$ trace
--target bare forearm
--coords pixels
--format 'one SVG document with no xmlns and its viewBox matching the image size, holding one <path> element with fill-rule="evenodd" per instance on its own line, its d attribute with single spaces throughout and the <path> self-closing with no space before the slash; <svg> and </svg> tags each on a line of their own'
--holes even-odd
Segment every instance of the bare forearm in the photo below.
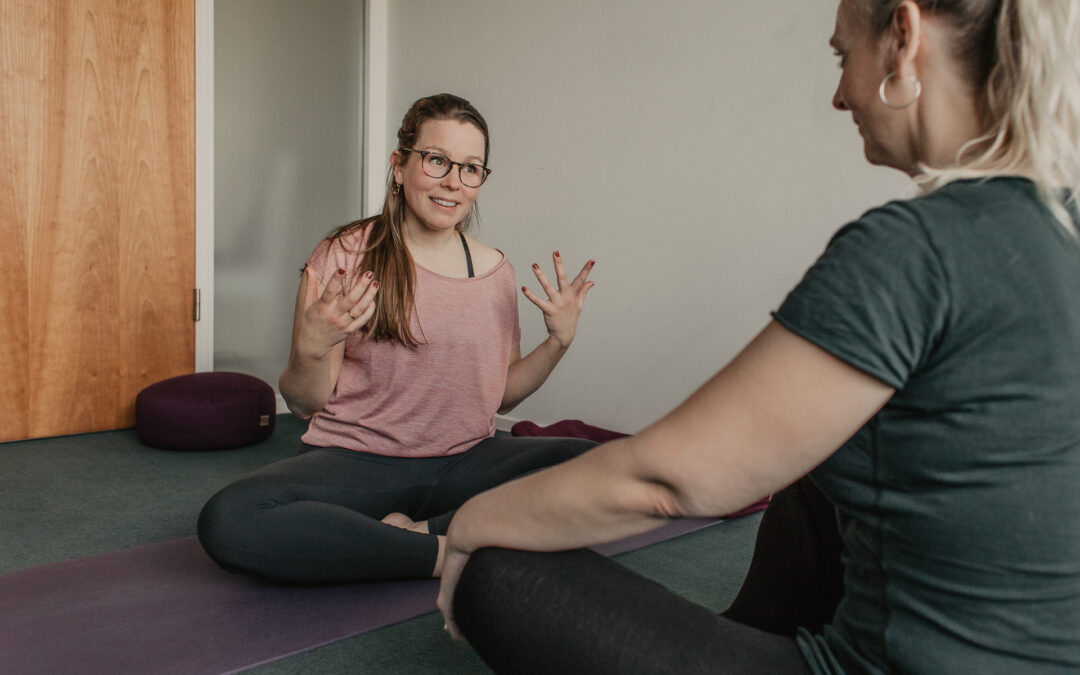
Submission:
<svg viewBox="0 0 1080 675">
<path fill-rule="evenodd" d="M 279 380 L 279 390 L 290 411 L 302 418 L 307 418 L 325 407 L 333 392 L 336 379 L 333 364 L 333 351 L 321 357 L 300 354 L 294 351 L 285 370 Z"/>
<path fill-rule="evenodd" d="M 468 552 L 480 546 L 516 547 L 532 550 L 551 550 L 589 545 L 646 530 L 669 517 L 723 515 L 781 488 L 806 473 L 835 450 L 888 400 L 893 390 L 773 323 L 731 363 L 667 416 L 631 438 L 604 445 L 576 459 L 480 495 L 460 509 L 455 520 L 464 537 L 454 545 Z"/>
<path fill-rule="evenodd" d="M 556 250 L 553 254 L 557 285 L 553 286 L 547 279 L 538 264 L 533 263 L 533 270 L 547 297 L 546 301 L 525 287 L 521 288 L 525 297 L 543 311 L 548 337 L 526 357 L 512 362 L 508 370 L 507 382 L 499 412 L 504 413 L 509 411 L 539 388 L 546 380 L 573 341 L 579 317 L 588 291 L 594 284 L 586 279 L 596 261 L 589 260 L 572 282 L 568 281 L 560 254 Z M 519 352 L 515 346 L 514 358 Z"/>
<path fill-rule="evenodd" d="M 525 357 L 514 362 L 508 369 L 506 388 L 499 412 L 506 413 L 538 389 L 545 382 L 568 348 L 559 346 L 550 336 Z"/>
<path fill-rule="evenodd" d="M 325 289 L 319 289 L 317 280 L 310 269 L 306 267 L 299 286 L 294 314 L 293 331 L 288 365 L 279 379 L 279 390 L 290 411 L 305 419 L 324 408 L 334 391 L 344 357 L 344 340 L 368 321 L 374 310 L 374 296 L 378 286 L 369 275 L 343 296 L 344 270 L 339 269 Z"/>
<path fill-rule="evenodd" d="M 894 390 L 774 323 L 769 325 L 736 359 L 667 416 L 635 436 L 599 447 L 577 458 L 481 494 L 462 505 L 450 526 L 438 603 L 452 635 L 458 635 L 453 615 L 454 589 L 471 552 L 489 546 L 548 551 L 587 546 L 647 531 L 672 517 L 722 515 L 785 486 L 826 458 L 888 401 Z"/>
<path fill-rule="evenodd" d="M 644 532 L 662 525 L 673 514 L 665 513 L 665 487 L 635 479 L 631 460 L 630 439 L 622 439 L 599 447 L 571 461 L 501 486 L 471 499 L 460 509 L 451 526 L 450 537 L 470 551 L 489 546 L 541 551 L 560 550 L 597 544 Z"/>
</svg>

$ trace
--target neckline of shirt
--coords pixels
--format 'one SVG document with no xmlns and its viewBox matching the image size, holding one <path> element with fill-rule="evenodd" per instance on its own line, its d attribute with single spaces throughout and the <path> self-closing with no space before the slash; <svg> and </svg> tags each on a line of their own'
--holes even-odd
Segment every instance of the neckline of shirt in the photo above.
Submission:
<svg viewBox="0 0 1080 675">
<path fill-rule="evenodd" d="M 498 263 L 488 271 L 473 277 L 453 277 L 440 274 L 425 267 L 413 260 L 414 267 L 432 276 L 443 280 L 457 282 L 467 282 L 478 281 L 490 277 L 503 267 L 508 261 L 507 256 L 500 250 L 499 252 L 502 257 Z"/>
</svg>

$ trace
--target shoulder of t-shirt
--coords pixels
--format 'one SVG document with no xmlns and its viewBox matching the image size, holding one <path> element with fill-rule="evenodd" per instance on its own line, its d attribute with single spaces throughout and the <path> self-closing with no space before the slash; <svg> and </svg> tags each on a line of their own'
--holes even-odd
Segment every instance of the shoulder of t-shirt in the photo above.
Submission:
<svg viewBox="0 0 1080 675">
<path fill-rule="evenodd" d="M 915 200 L 896 200 L 868 210 L 857 219 L 841 227 L 831 238 L 827 248 L 830 252 L 851 247 L 882 253 L 889 252 L 893 255 L 901 255 L 908 250 L 932 248 L 932 239 L 929 235 L 925 210 L 915 206 Z"/>
<path fill-rule="evenodd" d="M 987 222 L 1004 220 L 1003 215 L 1018 208 L 1028 208 L 1037 197 L 1030 182 L 1019 178 L 999 178 L 988 180 L 969 180 L 955 181 L 929 194 L 909 199 L 895 200 L 869 210 L 858 219 L 839 229 L 830 242 L 830 247 L 847 238 L 869 238 L 876 246 L 887 247 L 899 254 L 916 249 L 937 252 L 955 246 L 967 238 L 978 236 L 979 226 Z"/>
<path fill-rule="evenodd" d="M 307 260 L 306 264 L 315 274 L 322 284 L 326 284 L 334 272 L 339 268 L 349 270 L 359 263 L 370 227 L 370 222 L 341 236 L 332 238 L 324 238 L 315 248 Z"/>
<path fill-rule="evenodd" d="M 968 237 L 974 234 L 972 226 L 992 221 L 1007 221 L 1009 214 L 1020 210 L 1043 209 L 1033 184 L 1025 178 L 1007 176 L 988 179 L 972 179 L 955 181 L 929 194 L 909 199 L 892 201 L 868 211 L 848 227 L 864 224 L 883 229 L 895 228 L 913 235 L 919 232 L 929 240 L 938 242 L 954 236 Z"/>
</svg>

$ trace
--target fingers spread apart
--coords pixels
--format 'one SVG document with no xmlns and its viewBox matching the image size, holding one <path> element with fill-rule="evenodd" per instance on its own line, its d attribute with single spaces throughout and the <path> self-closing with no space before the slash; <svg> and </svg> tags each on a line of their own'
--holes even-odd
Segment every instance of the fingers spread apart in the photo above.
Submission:
<svg viewBox="0 0 1080 675">
<path fill-rule="evenodd" d="M 366 272 L 348 292 L 344 291 L 346 271 L 340 268 L 327 285 L 320 300 L 330 317 L 338 317 L 348 332 L 354 331 L 368 321 L 374 313 L 375 307 L 374 299 L 379 286 L 379 282 L 374 280 L 372 272 Z"/>
</svg>

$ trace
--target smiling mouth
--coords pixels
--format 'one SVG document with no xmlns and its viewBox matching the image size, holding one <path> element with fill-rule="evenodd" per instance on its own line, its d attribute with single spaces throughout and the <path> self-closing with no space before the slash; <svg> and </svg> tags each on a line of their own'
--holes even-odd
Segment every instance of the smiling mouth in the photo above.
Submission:
<svg viewBox="0 0 1080 675">
<path fill-rule="evenodd" d="M 431 200 L 438 205 L 450 208 L 456 207 L 459 203 L 457 202 L 432 197 Z"/>
</svg>

